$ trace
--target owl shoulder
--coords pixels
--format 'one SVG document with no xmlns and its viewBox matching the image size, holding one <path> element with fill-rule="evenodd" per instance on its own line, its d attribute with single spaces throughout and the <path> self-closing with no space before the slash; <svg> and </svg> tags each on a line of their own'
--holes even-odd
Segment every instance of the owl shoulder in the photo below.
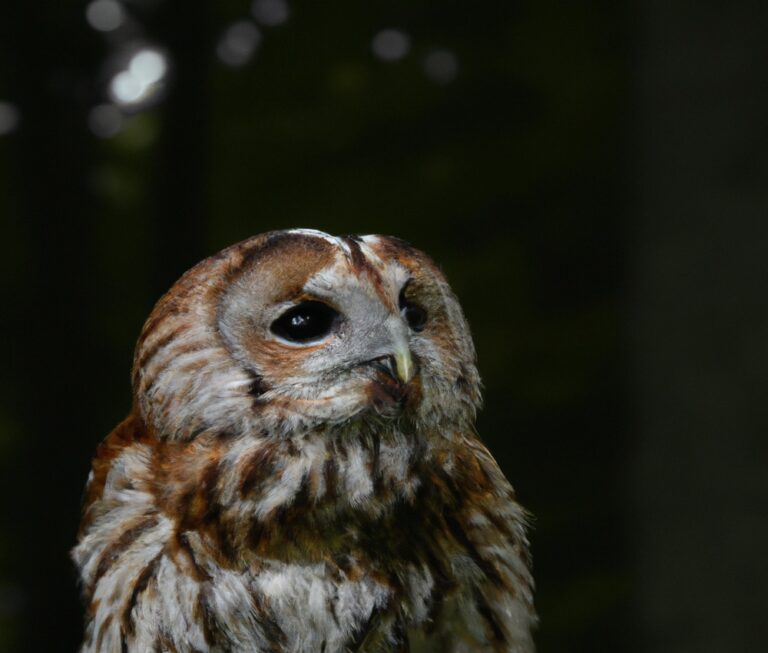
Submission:
<svg viewBox="0 0 768 653">
<path fill-rule="evenodd" d="M 98 510 L 98 505 L 103 498 L 105 489 L 116 462 L 127 453 L 133 450 L 140 451 L 147 451 L 150 446 L 150 437 L 143 420 L 133 411 L 99 444 L 92 460 L 91 471 L 83 494 L 82 509 L 83 518 L 81 522 L 79 531 L 80 537 L 90 527 Z"/>
</svg>

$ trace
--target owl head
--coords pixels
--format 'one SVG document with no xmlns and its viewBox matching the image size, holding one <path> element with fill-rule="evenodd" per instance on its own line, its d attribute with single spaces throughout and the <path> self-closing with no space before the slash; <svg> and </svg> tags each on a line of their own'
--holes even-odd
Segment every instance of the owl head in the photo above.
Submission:
<svg viewBox="0 0 768 653">
<path fill-rule="evenodd" d="M 205 431 L 229 435 L 251 433 L 288 435 L 303 431 L 406 420 L 419 427 L 439 428 L 442 423 L 471 425 L 480 399 L 474 349 L 464 316 L 441 271 L 429 257 L 399 239 L 385 236 L 335 237 L 318 231 L 301 229 L 266 233 L 241 242 L 198 264 L 184 275 L 157 304 L 144 327 L 136 350 L 133 375 L 135 403 L 145 423 L 159 439 L 188 440 Z"/>
</svg>

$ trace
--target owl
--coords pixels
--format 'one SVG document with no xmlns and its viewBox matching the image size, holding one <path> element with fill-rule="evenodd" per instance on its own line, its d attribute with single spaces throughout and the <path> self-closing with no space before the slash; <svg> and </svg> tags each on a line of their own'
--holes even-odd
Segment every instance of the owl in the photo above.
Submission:
<svg viewBox="0 0 768 653">
<path fill-rule="evenodd" d="M 155 306 L 138 339 L 133 368 L 133 409 L 97 449 L 85 493 L 82 521 L 73 557 L 79 572 L 86 611 L 83 653 L 124 651 L 301 653 L 384 652 L 531 653 L 534 616 L 525 511 L 473 427 L 481 396 L 473 343 L 463 313 L 443 274 L 431 259 L 402 240 L 384 236 L 335 237 L 315 230 L 301 229 L 260 234 L 206 259 L 187 272 Z"/>
</svg>

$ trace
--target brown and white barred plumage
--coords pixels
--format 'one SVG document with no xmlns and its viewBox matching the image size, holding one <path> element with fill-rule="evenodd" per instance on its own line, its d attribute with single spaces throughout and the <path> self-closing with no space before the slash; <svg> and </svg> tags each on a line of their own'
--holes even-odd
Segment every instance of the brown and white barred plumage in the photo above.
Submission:
<svg viewBox="0 0 768 653">
<path fill-rule="evenodd" d="M 438 268 L 427 256 L 397 239 L 380 236 L 337 238 L 310 229 L 262 234 L 225 250 L 193 267 L 158 303 L 139 337 L 133 373 L 134 406 L 130 416 L 99 446 L 88 483 L 81 531 L 73 556 L 80 571 L 87 612 L 84 651 L 255 651 L 262 652 L 425 651 L 532 652 L 531 628 L 534 622 L 524 513 L 494 459 L 474 434 L 473 425 L 480 396 L 473 346 L 462 311 Z M 268 326 L 288 307 L 307 298 L 330 304 L 343 316 L 338 329 L 320 342 L 298 345 L 276 338 Z M 397 302 L 402 289 L 428 313 L 421 333 L 409 329 Z M 416 371 L 389 375 L 371 361 L 396 354 Z"/>
</svg>

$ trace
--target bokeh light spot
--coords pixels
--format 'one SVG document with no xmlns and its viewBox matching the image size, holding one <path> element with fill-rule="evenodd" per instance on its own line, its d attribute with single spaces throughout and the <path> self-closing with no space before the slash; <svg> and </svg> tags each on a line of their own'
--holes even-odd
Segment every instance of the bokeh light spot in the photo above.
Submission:
<svg viewBox="0 0 768 653">
<path fill-rule="evenodd" d="M 124 123 L 124 117 L 118 108 L 111 104 L 102 104 L 92 108 L 88 116 L 88 124 L 89 128 L 93 134 L 101 138 L 111 138 L 120 132 Z"/>
<path fill-rule="evenodd" d="M 107 32 L 112 31 L 120 27 L 123 23 L 125 19 L 125 13 L 121 4 L 116 0 L 95 0 L 86 6 L 86 19 L 91 27 L 99 31 Z"/>
<path fill-rule="evenodd" d="M 144 92 L 144 86 L 139 79 L 134 76 L 128 71 L 122 71 L 115 76 L 112 81 L 110 87 L 110 92 L 116 101 L 123 104 L 132 104 L 137 102 L 141 99 Z"/>
<path fill-rule="evenodd" d="M 20 117 L 19 112 L 15 105 L 9 102 L 4 101 L 0 101 L 0 136 L 11 133 L 18 127 Z"/>
<path fill-rule="evenodd" d="M 131 58 L 126 69 L 119 72 L 114 76 L 110 84 L 109 91 L 111 99 L 117 104 L 124 107 L 141 103 L 150 100 L 162 87 L 161 83 L 168 70 L 168 62 L 166 56 L 154 48 L 145 48 L 136 52 Z"/>
<path fill-rule="evenodd" d="M 139 52 L 133 56 L 130 62 L 128 70 L 131 74 L 143 83 L 147 85 L 152 84 L 160 80 L 165 74 L 167 70 L 167 64 L 164 56 L 157 51 L 148 49 Z"/>
<path fill-rule="evenodd" d="M 432 81 L 439 84 L 448 84 L 455 80 L 458 70 L 458 62 L 455 54 L 447 50 L 434 50 L 426 55 L 423 64 L 424 74 Z"/>
<path fill-rule="evenodd" d="M 410 38 L 406 33 L 400 30 L 392 29 L 385 29 L 377 33 L 372 40 L 371 47 L 374 55 L 378 58 L 385 61 L 396 61 L 406 56 L 410 49 Z"/>
<path fill-rule="evenodd" d="M 290 15 L 290 10 L 286 0 L 254 0 L 251 10 L 253 17 L 261 24 L 267 26 L 277 26 L 286 22 Z"/>
<path fill-rule="evenodd" d="M 217 54 L 221 61 L 231 66 L 242 66 L 252 58 L 261 39 L 261 34 L 256 25 L 249 21 L 239 21 L 228 27 L 217 45 Z"/>
</svg>

